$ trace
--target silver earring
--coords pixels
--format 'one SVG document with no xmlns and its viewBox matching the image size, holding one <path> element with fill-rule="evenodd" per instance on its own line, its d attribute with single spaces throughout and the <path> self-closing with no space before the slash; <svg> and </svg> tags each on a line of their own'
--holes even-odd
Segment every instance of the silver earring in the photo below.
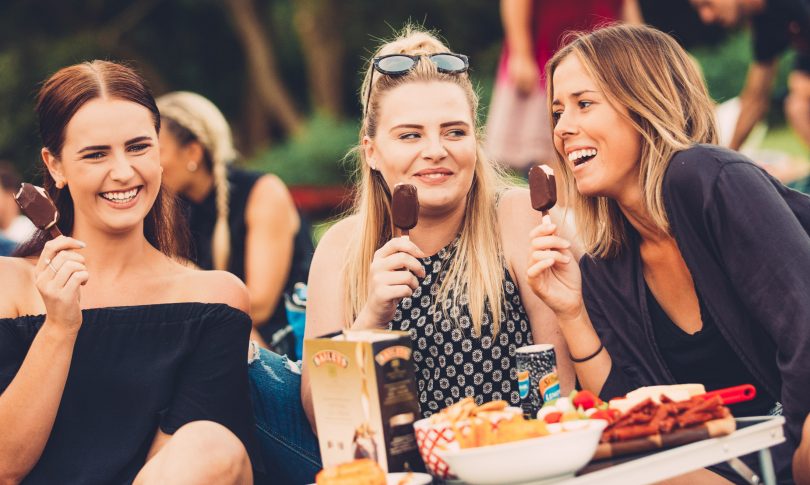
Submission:
<svg viewBox="0 0 810 485">
<path fill-rule="evenodd" d="M 369 160 L 370 164 L 371 170 L 376 171 L 377 169 L 375 161 L 372 159 Z"/>
<path fill-rule="evenodd" d="M 188 172 L 196 172 L 199 166 L 197 162 L 193 161 L 189 161 L 186 167 Z"/>
</svg>

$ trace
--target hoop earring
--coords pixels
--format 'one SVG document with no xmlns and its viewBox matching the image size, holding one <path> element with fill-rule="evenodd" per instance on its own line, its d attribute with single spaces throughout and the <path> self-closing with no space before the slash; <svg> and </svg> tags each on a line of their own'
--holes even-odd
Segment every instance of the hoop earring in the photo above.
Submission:
<svg viewBox="0 0 810 485">
<path fill-rule="evenodd" d="M 189 161 L 186 166 L 187 171 L 192 172 L 192 173 L 197 171 L 199 167 L 198 163 L 193 161 Z"/>
</svg>

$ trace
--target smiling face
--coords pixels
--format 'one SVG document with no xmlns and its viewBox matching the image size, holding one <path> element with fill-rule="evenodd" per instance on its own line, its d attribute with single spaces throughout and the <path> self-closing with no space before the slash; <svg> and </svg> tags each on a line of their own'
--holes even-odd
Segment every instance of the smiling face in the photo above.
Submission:
<svg viewBox="0 0 810 485">
<path fill-rule="evenodd" d="M 56 158 L 44 148 L 43 156 L 54 179 L 65 184 L 70 189 L 75 213 L 75 227 L 80 230 L 90 227 L 107 232 L 120 233 L 135 229 L 142 229 L 143 221 L 154 203 L 160 189 L 161 173 L 158 140 L 151 112 L 139 104 L 119 99 L 96 98 L 83 105 L 70 120 L 65 129 L 65 141 L 61 152 Z"/>
<path fill-rule="evenodd" d="M 553 73 L 552 82 L 553 95 L 552 108 L 555 125 L 553 131 L 555 148 L 567 162 L 573 174 L 579 192 L 586 196 L 604 196 L 621 199 L 627 190 L 639 190 L 638 178 L 642 138 L 631 123 L 627 108 L 613 106 L 601 89 L 588 73 L 576 55 L 570 55 L 561 61 Z"/>
<path fill-rule="evenodd" d="M 418 190 L 421 213 L 441 213 L 463 207 L 472 184 L 476 161 L 476 142 L 471 107 L 464 90 L 454 83 L 439 81 L 405 83 L 385 93 L 380 101 L 378 127 L 374 140 L 367 137 L 362 141 L 366 160 L 381 173 L 390 190 L 398 183 L 414 184 Z"/>
</svg>

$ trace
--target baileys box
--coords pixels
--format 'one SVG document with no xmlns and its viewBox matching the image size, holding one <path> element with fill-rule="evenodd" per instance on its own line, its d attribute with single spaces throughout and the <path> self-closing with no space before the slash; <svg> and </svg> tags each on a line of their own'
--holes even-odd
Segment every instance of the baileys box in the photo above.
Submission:
<svg viewBox="0 0 810 485">
<path fill-rule="evenodd" d="M 304 365 L 309 367 L 310 383 L 323 467 L 330 467 L 359 458 L 372 458 L 387 472 L 424 470 L 415 439 L 413 423 L 420 418 L 414 375 L 411 340 L 407 332 L 376 330 L 350 330 L 331 338 L 306 339 L 304 351 Z"/>
</svg>

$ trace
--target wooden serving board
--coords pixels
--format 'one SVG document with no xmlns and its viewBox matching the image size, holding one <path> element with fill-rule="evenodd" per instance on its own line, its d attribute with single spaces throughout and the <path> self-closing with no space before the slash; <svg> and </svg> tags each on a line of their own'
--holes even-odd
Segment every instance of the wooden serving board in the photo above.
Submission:
<svg viewBox="0 0 810 485">
<path fill-rule="evenodd" d="M 728 435 L 734 432 L 737 424 L 732 416 L 726 418 L 711 420 L 700 425 L 684 429 L 679 429 L 667 434 L 658 434 L 626 441 L 603 443 L 599 444 L 593 459 L 597 460 L 611 458 L 624 455 L 674 447 L 710 438 Z"/>
</svg>

